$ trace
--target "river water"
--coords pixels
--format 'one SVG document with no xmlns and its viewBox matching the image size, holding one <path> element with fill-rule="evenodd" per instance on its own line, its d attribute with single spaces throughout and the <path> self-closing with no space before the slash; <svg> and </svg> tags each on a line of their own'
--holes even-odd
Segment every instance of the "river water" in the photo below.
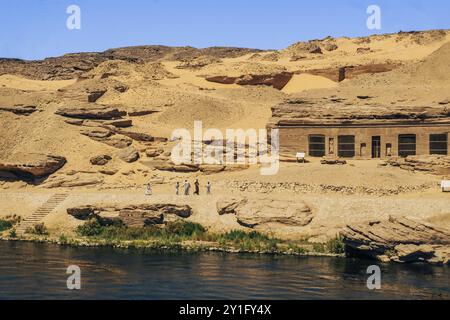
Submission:
<svg viewBox="0 0 450 320">
<path fill-rule="evenodd" d="M 381 290 L 369 290 L 366 285 L 367 277 L 367 267 L 375 263 L 370 261 L 339 258 L 243 255 L 208 253 L 176 253 L 114 249 L 110 248 L 79 248 L 42 244 L 11 242 L 0 242 L 0 299 L 268 299 L 450 299 L 450 268 L 421 264 L 409 265 L 381 264 Z M 81 270 L 81 290 L 72 291 L 67 289 L 66 281 L 69 276 L 66 272 L 69 265 L 78 265 Z"/>
</svg>

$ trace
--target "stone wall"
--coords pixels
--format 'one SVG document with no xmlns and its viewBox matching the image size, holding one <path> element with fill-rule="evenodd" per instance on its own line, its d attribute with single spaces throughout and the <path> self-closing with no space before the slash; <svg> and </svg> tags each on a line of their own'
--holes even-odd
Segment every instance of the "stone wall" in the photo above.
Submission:
<svg viewBox="0 0 450 320">
<path fill-rule="evenodd" d="M 372 136 L 381 136 L 381 158 L 388 158 L 387 144 L 392 144 L 391 156 L 398 156 L 398 135 L 403 134 L 416 134 L 416 149 L 417 155 L 427 155 L 430 153 L 429 148 L 429 138 L 430 134 L 450 134 L 450 125 L 412 125 L 410 126 L 369 126 L 347 127 L 343 126 L 339 127 L 280 127 L 280 153 L 284 155 L 290 155 L 294 156 L 298 152 L 306 152 L 309 156 L 309 135 L 325 135 L 325 147 L 326 155 L 338 156 L 338 136 L 343 135 L 355 135 L 355 151 L 357 159 L 368 159 L 372 158 Z M 447 140 L 448 150 L 450 150 L 450 144 Z M 334 144 L 330 142 L 330 138 L 334 140 Z"/>
</svg>

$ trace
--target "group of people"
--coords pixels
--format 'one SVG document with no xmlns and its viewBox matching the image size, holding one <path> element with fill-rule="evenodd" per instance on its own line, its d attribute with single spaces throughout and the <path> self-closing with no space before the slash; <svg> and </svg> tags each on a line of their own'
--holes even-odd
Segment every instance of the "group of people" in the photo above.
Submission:
<svg viewBox="0 0 450 320">
<path fill-rule="evenodd" d="M 188 180 L 185 180 L 183 187 L 184 195 L 186 195 L 186 196 L 190 195 L 191 185 Z M 200 195 L 200 184 L 197 178 L 194 184 L 194 195 Z M 212 186 L 210 182 L 208 181 L 206 185 L 206 194 L 211 194 L 211 190 Z M 180 195 L 180 188 L 181 186 L 179 182 L 177 182 L 175 187 L 176 189 L 176 195 Z"/>
<path fill-rule="evenodd" d="M 183 186 L 184 195 L 188 196 L 190 193 L 191 189 L 191 185 L 188 180 L 185 180 Z M 200 184 L 197 178 L 194 184 L 194 195 L 200 195 Z M 152 195 L 153 193 L 152 187 L 151 183 L 147 183 L 146 188 L 145 195 Z M 208 181 L 205 187 L 206 187 L 206 194 L 209 195 L 211 194 L 212 184 Z M 178 181 L 175 186 L 177 196 L 180 195 L 180 189 L 181 185 Z"/>
</svg>

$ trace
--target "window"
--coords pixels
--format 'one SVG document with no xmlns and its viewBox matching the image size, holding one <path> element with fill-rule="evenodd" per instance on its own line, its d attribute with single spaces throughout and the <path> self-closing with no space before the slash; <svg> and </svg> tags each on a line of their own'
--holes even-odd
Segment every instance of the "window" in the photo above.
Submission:
<svg viewBox="0 0 450 320">
<path fill-rule="evenodd" d="M 430 134 L 430 147 L 429 145 L 430 150 L 430 154 L 441 155 L 447 155 L 448 153 L 448 135 L 446 134 Z"/>
<path fill-rule="evenodd" d="M 314 157 L 321 157 L 325 156 L 325 136 L 323 135 L 310 135 L 309 138 L 309 156 Z"/>
<path fill-rule="evenodd" d="M 338 139 L 338 155 L 339 157 L 350 158 L 355 157 L 355 136 L 351 136 L 349 135 L 347 136 L 339 136 Z"/>
<path fill-rule="evenodd" d="M 398 150 L 399 156 L 404 157 L 415 155 L 416 155 L 416 135 L 412 134 L 407 134 L 403 135 L 399 135 L 398 148 Z"/>
</svg>

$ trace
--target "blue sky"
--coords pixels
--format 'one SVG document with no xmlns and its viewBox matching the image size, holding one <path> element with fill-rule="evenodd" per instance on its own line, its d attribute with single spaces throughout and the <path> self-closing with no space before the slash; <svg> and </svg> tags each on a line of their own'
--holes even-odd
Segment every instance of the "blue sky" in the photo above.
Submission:
<svg viewBox="0 0 450 320">
<path fill-rule="evenodd" d="M 0 0 L 0 57 L 12 57 L 26 59 L 40 59 L 72 52 L 101 51 L 111 48 L 134 45 L 157 44 L 201 47 L 216 46 L 234 46 L 267 49 L 281 49 L 297 41 L 321 38 L 328 36 L 362 36 L 375 33 L 366 27 L 366 8 L 372 4 L 380 5 L 382 12 L 382 29 L 376 33 L 388 33 L 413 30 L 424 30 L 441 28 L 450 29 L 450 0 L 308 0 L 103 0 Z M 71 3 L 81 7 L 81 30 L 67 30 L 66 25 L 67 15 L 66 10 Z"/>
</svg>

